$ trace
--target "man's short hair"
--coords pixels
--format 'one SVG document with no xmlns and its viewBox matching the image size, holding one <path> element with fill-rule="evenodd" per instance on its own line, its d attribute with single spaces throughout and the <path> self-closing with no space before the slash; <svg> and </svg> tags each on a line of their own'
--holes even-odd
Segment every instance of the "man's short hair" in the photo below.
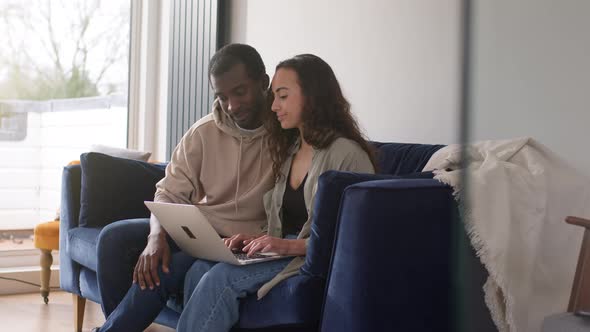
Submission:
<svg viewBox="0 0 590 332">
<path fill-rule="evenodd" d="M 244 44 L 233 43 L 235 44 L 229 44 L 223 47 L 214 54 L 209 63 L 209 70 L 208 68 L 209 77 L 213 76 L 217 77 L 231 69 L 235 65 L 240 63 L 244 64 L 249 78 L 256 80 L 260 80 L 266 73 L 265 66 L 259 53 L 251 46 Z"/>
</svg>

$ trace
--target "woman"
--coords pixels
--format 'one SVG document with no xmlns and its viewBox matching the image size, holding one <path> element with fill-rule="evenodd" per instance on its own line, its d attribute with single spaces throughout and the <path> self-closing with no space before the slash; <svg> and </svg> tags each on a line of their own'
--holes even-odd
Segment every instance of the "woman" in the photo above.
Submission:
<svg viewBox="0 0 590 332">
<path fill-rule="evenodd" d="M 375 169 L 375 160 L 369 145 L 363 137 L 350 111 L 350 105 L 343 96 L 337 80 L 330 66 L 317 56 L 305 54 L 281 62 L 276 68 L 269 95 L 272 100 L 271 110 L 266 114 L 265 127 L 269 134 L 268 141 L 273 162 L 273 172 L 276 183 L 274 188 L 264 196 L 264 201 L 268 219 L 268 225 L 262 236 L 236 235 L 226 240 L 226 245 L 233 249 L 241 249 L 250 256 L 258 252 L 271 252 L 294 257 L 243 266 L 236 266 L 199 260 L 193 264 L 185 278 L 185 307 L 178 324 L 177 331 L 229 331 L 239 318 L 239 299 L 257 291 L 260 299 L 278 282 L 297 274 L 304 261 L 310 229 L 313 201 L 317 187 L 318 177 L 327 170 L 338 170 L 373 173 Z"/>
</svg>

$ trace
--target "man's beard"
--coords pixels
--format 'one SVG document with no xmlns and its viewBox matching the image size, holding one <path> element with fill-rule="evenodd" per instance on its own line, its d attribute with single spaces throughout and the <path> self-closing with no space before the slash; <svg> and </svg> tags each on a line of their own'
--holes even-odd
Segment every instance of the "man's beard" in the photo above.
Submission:
<svg viewBox="0 0 590 332">
<path fill-rule="evenodd" d="M 258 127 L 262 125 L 262 120 L 266 105 L 266 100 L 264 96 L 260 96 L 256 101 L 253 106 L 247 109 L 250 115 L 249 122 L 248 124 L 252 124 L 256 127 Z"/>
</svg>

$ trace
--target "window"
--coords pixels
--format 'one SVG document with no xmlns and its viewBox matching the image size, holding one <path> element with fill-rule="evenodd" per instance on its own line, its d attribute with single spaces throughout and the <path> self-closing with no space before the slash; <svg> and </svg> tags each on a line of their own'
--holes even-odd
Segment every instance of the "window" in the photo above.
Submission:
<svg viewBox="0 0 590 332">
<path fill-rule="evenodd" d="M 32 249 L 32 229 L 39 222 L 53 220 L 58 212 L 60 199 L 61 173 L 63 167 L 95 144 L 126 147 L 127 137 L 127 109 L 130 15 L 130 2 L 114 0 L 5 0 L 0 3 L 0 32 L 3 37 L 3 46 L 0 51 L 0 250 Z"/>
</svg>

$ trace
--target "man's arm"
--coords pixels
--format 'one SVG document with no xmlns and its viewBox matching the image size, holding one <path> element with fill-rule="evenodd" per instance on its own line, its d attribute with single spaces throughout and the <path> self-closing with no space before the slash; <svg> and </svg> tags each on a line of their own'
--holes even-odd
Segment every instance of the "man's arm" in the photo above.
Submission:
<svg viewBox="0 0 590 332">
<path fill-rule="evenodd" d="M 204 195 L 200 182 L 199 176 L 201 172 L 201 167 L 203 159 L 203 141 L 199 133 L 196 128 L 191 128 L 183 137 L 172 153 L 170 162 L 166 168 L 164 178 L 156 184 L 156 191 L 154 201 L 159 202 L 189 204 L 193 201 L 200 201 Z"/>
<path fill-rule="evenodd" d="M 152 236 L 166 237 L 167 233 L 161 225 L 157 218 L 152 214 L 151 213 L 150 220 L 150 233 L 147 237 Z"/>
<path fill-rule="evenodd" d="M 203 193 L 199 192 L 200 185 L 198 185 L 202 158 L 202 143 L 199 133 L 192 127 L 183 137 L 173 152 L 171 160 L 166 169 L 165 178 L 156 184 L 156 190 L 154 201 L 161 202 L 190 204 L 193 198 L 200 199 Z M 153 213 L 150 218 L 150 231 L 146 248 L 140 255 L 134 270 L 133 281 L 139 283 L 141 289 L 148 288 L 152 289 L 160 284 L 158 269 L 161 262 L 163 272 L 168 273 L 171 254 L 169 245 L 167 241 L 167 234 Z"/>
<path fill-rule="evenodd" d="M 152 289 L 160 284 L 158 269 L 160 262 L 162 263 L 162 271 L 169 274 L 169 264 L 171 255 L 169 246 L 167 242 L 167 234 L 160 224 L 156 217 L 152 214 L 150 218 L 150 232 L 148 236 L 148 241 L 146 247 L 139 257 L 133 273 L 133 282 L 139 284 L 142 290 L 147 287 Z"/>
</svg>

